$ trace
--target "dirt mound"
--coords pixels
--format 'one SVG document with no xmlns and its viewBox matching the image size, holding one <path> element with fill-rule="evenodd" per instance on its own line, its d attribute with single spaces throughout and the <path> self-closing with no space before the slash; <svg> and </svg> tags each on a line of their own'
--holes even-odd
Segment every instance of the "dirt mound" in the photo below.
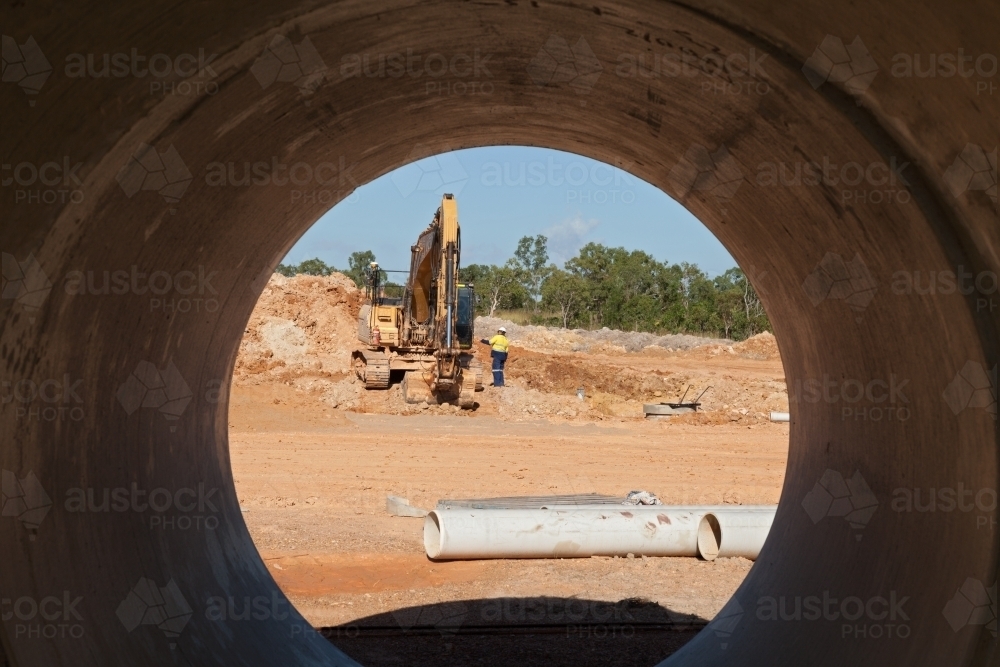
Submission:
<svg viewBox="0 0 1000 667">
<path fill-rule="evenodd" d="M 336 273 L 326 277 L 301 275 L 289 278 L 274 273 L 266 286 L 252 314 L 240 346 L 233 377 L 237 383 L 254 384 L 270 381 L 283 381 L 305 375 L 342 376 L 350 371 L 350 352 L 354 349 L 357 329 L 356 319 L 364 294 L 344 275 Z"/>
<path fill-rule="evenodd" d="M 681 334 L 660 335 L 644 332 L 629 332 L 603 328 L 599 330 L 567 329 L 530 325 L 518 325 L 505 320 L 489 317 L 477 317 L 475 323 L 476 338 L 490 338 L 500 326 L 505 327 L 511 342 L 523 348 L 541 351 L 583 352 L 590 353 L 617 353 L 636 352 L 649 348 L 661 348 L 668 351 L 687 350 L 708 345 L 731 345 L 732 341 Z"/>
<path fill-rule="evenodd" d="M 621 397 L 626 400 L 633 399 L 639 400 L 650 399 L 657 395 L 671 395 L 683 389 L 685 378 L 668 371 L 657 370 L 644 372 L 632 368 L 611 366 L 589 359 L 587 355 L 571 355 L 543 354 L 528 350 L 517 350 L 508 362 L 506 369 L 509 377 L 522 386 L 544 392 L 573 395 L 582 387 L 587 395 L 606 393 Z"/>
<path fill-rule="evenodd" d="M 774 335 L 769 332 L 763 332 L 747 339 L 732 346 L 735 352 L 745 358 L 765 360 L 778 359 L 779 355 L 778 347 Z"/>
<path fill-rule="evenodd" d="M 642 404 L 678 401 L 688 388 L 687 400 L 692 400 L 707 389 L 700 400 L 703 410 L 717 414 L 718 422 L 737 421 L 765 421 L 770 410 L 788 411 L 788 400 L 783 379 L 733 370 L 727 373 L 725 358 L 738 352 L 719 354 L 704 353 L 700 350 L 675 354 L 665 360 L 674 370 L 647 365 L 640 355 L 543 354 L 527 350 L 519 350 L 508 362 L 507 375 L 511 382 L 521 387 L 565 400 L 575 398 L 578 388 L 583 388 L 587 405 L 595 411 L 590 414 L 617 417 L 642 417 Z M 693 365 L 682 361 L 704 356 L 710 363 Z"/>
<path fill-rule="evenodd" d="M 716 344 L 708 344 L 689 351 L 696 358 L 705 359 L 733 357 L 760 361 L 779 360 L 780 356 L 774 335 L 769 332 L 763 332 L 738 343 Z M 644 352 L 650 352 L 652 348 L 647 348 Z"/>
</svg>

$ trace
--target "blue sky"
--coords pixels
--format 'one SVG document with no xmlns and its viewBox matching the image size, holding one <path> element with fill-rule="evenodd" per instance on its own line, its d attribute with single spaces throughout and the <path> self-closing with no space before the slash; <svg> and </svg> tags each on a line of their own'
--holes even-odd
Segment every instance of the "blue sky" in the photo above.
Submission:
<svg viewBox="0 0 1000 667">
<path fill-rule="evenodd" d="M 660 261 L 696 263 L 712 276 L 737 265 L 719 241 L 689 212 L 657 188 L 625 172 L 587 158 L 550 149 L 504 146 L 461 150 L 424 159 L 401 168 L 357 189 L 350 197 L 330 210 L 309 229 L 290 251 L 283 262 L 295 264 L 315 256 L 338 268 L 345 268 L 350 252 L 371 249 L 384 269 L 409 269 L 409 248 L 421 230 L 430 222 L 444 192 L 454 193 L 458 201 L 462 238 L 462 264 L 504 262 L 511 256 L 520 236 L 544 234 L 549 238 L 550 260 L 560 265 L 588 241 L 647 251 Z"/>
</svg>

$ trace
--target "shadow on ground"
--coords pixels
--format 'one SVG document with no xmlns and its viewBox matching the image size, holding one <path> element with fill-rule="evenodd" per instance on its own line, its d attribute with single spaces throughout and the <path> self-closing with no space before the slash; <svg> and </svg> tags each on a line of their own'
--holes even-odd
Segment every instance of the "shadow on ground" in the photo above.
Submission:
<svg viewBox="0 0 1000 667">
<path fill-rule="evenodd" d="M 676 613 L 652 601 L 634 598 L 612 602 L 576 598 L 536 597 L 532 598 L 498 598 L 447 602 L 401 609 L 360 619 L 350 624 L 319 629 L 322 635 L 365 667 L 435 665 L 443 667 L 507 667 L 511 665 L 549 667 L 652 667 L 684 645 L 708 622 L 704 618 Z"/>
</svg>

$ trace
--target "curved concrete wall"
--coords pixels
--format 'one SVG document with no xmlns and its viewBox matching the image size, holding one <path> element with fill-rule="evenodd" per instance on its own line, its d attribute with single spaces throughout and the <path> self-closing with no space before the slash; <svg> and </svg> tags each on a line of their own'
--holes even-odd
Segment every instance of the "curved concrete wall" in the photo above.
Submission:
<svg viewBox="0 0 1000 667">
<path fill-rule="evenodd" d="M 719 618 L 671 660 L 670 665 L 982 665 L 995 661 L 997 429 L 995 418 L 998 298 L 988 278 L 1000 270 L 995 161 L 1000 108 L 995 65 L 998 4 L 981 1 L 942 10 L 936 3 L 751 2 L 468 3 L 265 3 L 3 6 L 1 250 L 5 277 L 0 348 L 3 365 L 0 589 L 3 648 L 14 665 L 195 664 L 353 664 L 306 629 L 261 564 L 239 513 L 228 459 L 226 392 L 241 332 L 272 267 L 310 224 L 354 187 L 425 155 L 464 147 L 511 143 L 556 147 L 619 165 L 681 201 L 719 237 L 753 278 L 776 328 L 793 402 L 788 474 L 770 539 L 747 579 Z M 971 293 L 947 289 L 948 271 L 973 274 Z M 935 77 L 906 75 L 906 59 L 925 69 L 932 53 L 939 61 Z M 259 184 L 240 185 L 245 163 L 257 163 Z M 908 288 L 903 276 L 919 272 L 921 289 Z M 949 77 L 946 56 L 966 69 Z M 291 175 L 272 166 L 302 164 Z M 828 168 L 818 179 L 805 163 Z M 256 600 L 250 619 L 237 613 Z M 94 72 L 79 69 L 92 53 Z"/>
</svg>

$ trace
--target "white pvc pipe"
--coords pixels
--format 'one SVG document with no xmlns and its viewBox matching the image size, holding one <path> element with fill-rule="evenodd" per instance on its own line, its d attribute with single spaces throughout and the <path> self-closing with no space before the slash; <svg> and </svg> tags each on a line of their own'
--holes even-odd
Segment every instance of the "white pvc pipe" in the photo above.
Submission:
<svg viewBox="0 0 1000 667">
<path fill-rule="evenodd" d="M 646 555 L 695 556 L 697 549 L 698 516 L 688 512 L 672 512 L 662 507 L 630 507 L 612 506 L 598 509 L 563 508 L 544 510 L 491 510 L 457 509 L 432 511 L 425 519 L 424 530 L 425 549 L 430 558 L 455 559 L 509 558 L 556 558 L 624 555 L 628 553 Z"/>
<path fill-rule="evenodd" d="M 706 560 L 714 560 L 718 557 L 741 557 L 755 560 L 764 544 L 774 518 L 774 511 L 768 512 L 759 511 L 753 512 L 713 511 L 703 515 L 700 521 L 697 540 L 698 556 Z"/>
<path fill-rule="evenodd" d="M 775 422 L 790 422 L 790 413 L 784 412 L 770 411 L 770 421 Z"/>
<path fill-rule="evenodd" d="M 726 516 L 735 513 L 761 516 L 757 523 L 765 523 L 769 527 L 774 515 L 774 506 L 745 509 L 739 506 L 698 506 L 697 510 L 667 506 L 606 506 L 562 507 L 550 509 L 437 509 L 429 513 L 424 522 L 424 545 L 428 557 L 434 559 L 549 558 L 604 556 L 693 556 L 698 555 L 698 530 L 703 517 L 710 513 L 717 516 Z"/>
<path fill-rule="evenodd" d="M 579 508 L 590 509 L 609 508 L 616 509 L 665 509 L 674 512 L 689 512 L 701 515 L 707 512 L 767 512 L 774 513 L 777 505 L 738 505 L 734 504 L 720 505 L 638 505 L 634 506 L 624 505 L 601 505 L 596 504 L 592 505 L 557 506 L 547 507 L 547 509 L 575 509 Z"/>
<path fill-rule="evenodd" d="M 600 510 L 633 509 L 650 510 L 654 509 L 667 510 L 674 512 L 689 512 L 701 514 L 713 511 L 736 511 L 740 512 L 757 511 L 774 512 L 776 505 L 738 505 L 734 504 L 718 505 L 702 505 L 698 504 L 686 505 L 627 505 L 615 503 L 546 504 L 540 501 L 539 507 L 503 508 L 497 507 L 475 508 L 481 511 L 497 511 L 501 509 L 557 510 Z M 445 501 L 440 501 L 434 511 L 462 511 L 475 509 L 460 505 L 450 505 Z"/>
</svg>

